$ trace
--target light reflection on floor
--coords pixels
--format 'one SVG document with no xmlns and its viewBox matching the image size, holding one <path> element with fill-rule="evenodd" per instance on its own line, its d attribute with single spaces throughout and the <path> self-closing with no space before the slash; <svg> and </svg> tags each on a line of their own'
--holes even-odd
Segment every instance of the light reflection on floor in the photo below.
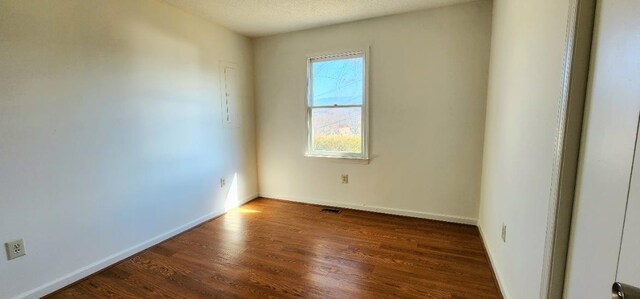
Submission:
<svg viewBox="0 0 640 299">
<path fill-rule="evenodd" d="M 222 216 L 223 228 L 223 236 L 224 244 L 227 244 L 231 247 L 235 248 L 244 247 L 246 242 L 245 235 L 245 221 L 244 216 L 237 214 L 240 213 L 244 213 L 243 210 L 252 210 L 239 207 L 240 201 L 238 195 L 238 174 L 235 172 L 225 200 L 225 208 L 226 214 Z M 232 261 L 236 259 L 241 255 L 242 251 L 230 250 L 228 256 Z"/>
<path fill-rule="evenodd" d="M 304 278 L 312 285 L 321 290 L 328 289 L 335 289 L 337 286 L 354 284 L 354 282 L 344 278 L 351 276 L 356 278 L 367 277 L 366 272 L 362 265 L 356 261 L 350 261 L 349 267 L 338 269 L 327 265 L 334 265 L 336 257 L 332 257 L 333 253 L 337 250 L 335 243 L 327 243 L 323 238 L 316 238 L 312 243 L 313 248 L 312 251 L 314 258 L 310 260 L 310 267 Z M 360 293 L 360 288 L 349 288 L 354 296 Z M 348 247 L 346 244 L 340 249 L 344 250 Z M 320 273 L 317 272 L 318 268 Z"/>
</svg>

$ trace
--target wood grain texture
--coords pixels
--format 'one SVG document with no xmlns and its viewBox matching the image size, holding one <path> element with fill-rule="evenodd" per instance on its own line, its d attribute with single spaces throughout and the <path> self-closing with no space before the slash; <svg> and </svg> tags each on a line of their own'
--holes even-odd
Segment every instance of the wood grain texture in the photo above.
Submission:
<svg viewBox="0 0 640 299">
<path fill-rule="evenodd" d="M 140 253 L 115 265 L 52 294 L 49 298 L 304 298 L 501 298 L 477 228 L 472 226 L 343 209 L 341 214 L 322 214 L 319 206 L 259 198 L 239 208 Z"/>
</svg>

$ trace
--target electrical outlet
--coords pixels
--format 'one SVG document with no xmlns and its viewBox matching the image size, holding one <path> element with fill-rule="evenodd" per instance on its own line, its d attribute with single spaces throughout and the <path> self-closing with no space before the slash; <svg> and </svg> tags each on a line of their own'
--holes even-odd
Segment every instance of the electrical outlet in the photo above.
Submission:
<svg viewBox="0 0 640 299">
<path fill-rule="evenodd" d="M 506 243 L 507 230 L 507 226 L 503 223 L 501 233 L 501 237 L 504 243 Z"/>
<path fill-rule="evenodd" d="M 226 183 L 226 182 L 225 178 L 221 178 L 220 181 L 220 186 L 221 188 L 225 187 Z"/>
<path fill-rule="evenodd" d="M 341 179 L 342 177 L 342 184 L 348 184 L 349 182 L 349 175 L 347 174 L 342 174 Z"/>
<path fill-rule="evenodd" d="M 11 260 L 25 255 L 26 254 L 24 246 L 24 241 L 21 239 L 14 241 L 5 243 L 5 246 L 8 260 Z"/>
</svg>

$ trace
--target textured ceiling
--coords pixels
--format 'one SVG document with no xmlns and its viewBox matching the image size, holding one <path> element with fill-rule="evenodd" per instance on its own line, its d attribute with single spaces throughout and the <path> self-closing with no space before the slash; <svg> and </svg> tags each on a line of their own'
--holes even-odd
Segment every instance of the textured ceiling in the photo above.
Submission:
<svg viewBox="0 0 640 299">
<path fill-rule="evenodd" d="M 215 22 L 243 35 L 254 37 L 293 31 L 393 14 L 472 1 L 474 0 L 160 0 L 172 5 Z"/>
</svg>

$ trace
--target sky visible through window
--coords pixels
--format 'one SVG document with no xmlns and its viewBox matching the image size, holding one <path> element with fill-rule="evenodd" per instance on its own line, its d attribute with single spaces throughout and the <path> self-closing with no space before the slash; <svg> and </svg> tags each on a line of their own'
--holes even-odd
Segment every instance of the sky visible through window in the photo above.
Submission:
<svg viewBox="0 0 640 299">
<path fill-rule="evenodd" d="M 314 151 L 357 153 L 362 153 L 362 107 L 339 107 L 346 105 L 363 105 L 363 67 L 364 59 L 359 57 L 312 62 L 312 92 L 311 96 L 312 106 L 330 106 L 334 108 L 313 108 L 311 113 L 313 134 L 312 146 Z"/>
<path fill-rule="evenodd" d="M 363 59 L 360 57 L 354 58 L 326 61 L 313 62 L 313 92 L 312 97 L 314 106 L 350 105 L 361 105 L 363 97 Z"/>
</svg>

